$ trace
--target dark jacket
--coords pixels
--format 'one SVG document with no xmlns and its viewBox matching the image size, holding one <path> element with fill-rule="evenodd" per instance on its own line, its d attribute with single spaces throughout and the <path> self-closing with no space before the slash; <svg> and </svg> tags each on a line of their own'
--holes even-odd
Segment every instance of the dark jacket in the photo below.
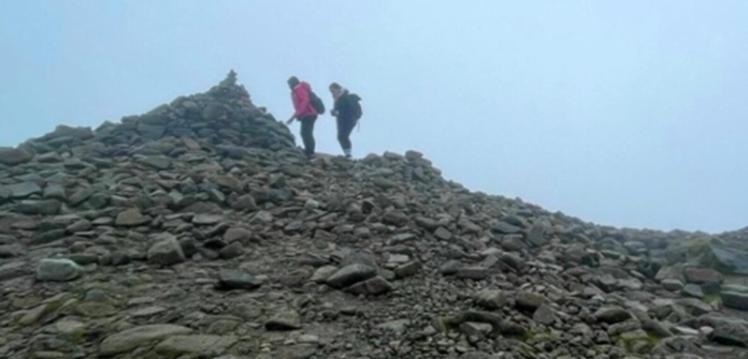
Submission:
<svg viewBox="0 0 748 359">
<path fill-rule="evenodd" d="M 361 99 L 357 94 L 346 92 L 338 98 L 335 102 L 333 113 L 337 118 L 347 120 L 358 120 L 359 115 L 357 109 L 358 103 Z"/>
</svg>

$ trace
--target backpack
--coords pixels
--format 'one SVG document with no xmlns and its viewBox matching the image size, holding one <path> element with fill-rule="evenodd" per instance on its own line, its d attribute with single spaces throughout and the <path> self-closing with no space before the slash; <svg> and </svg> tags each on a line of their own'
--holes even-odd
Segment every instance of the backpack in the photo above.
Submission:
<svg viewBox="0 0 748 359">
<path fill-rule="evenodd" d="M 352 94 L 351 94 L 349 98 L 350 98 L 351 111 L 352 113 L 353 119 L 358 120 L 362 117 L 363 113 L 362 111 L 362 107 L 360 103 L 361 99 L 358 95 Z"/>
<path fill-rule="evenodd" d="M 310 102 L 312 106 L 318 114 L 324 114 L 325 112 L 325 106 L 321 99 L 312 91 L 310 91 Z"/>
</svg>

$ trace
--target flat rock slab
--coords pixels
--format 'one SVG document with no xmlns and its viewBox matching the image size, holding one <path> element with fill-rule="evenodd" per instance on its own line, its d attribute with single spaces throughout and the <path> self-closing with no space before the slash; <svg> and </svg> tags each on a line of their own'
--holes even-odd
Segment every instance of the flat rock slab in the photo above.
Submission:
<svg viewBox="0 0 748 359">
<path fill-rule="evenodd" d="M 156 352 L 163 355 L 171 357 L 186 354 L 197 355 L 209 357 L 214 357 L 222 354 L 237 342 L 237 338 L 232 336 L 204 335 L 175 335 L 164 340 L 155 347 Z"/>
<path fill-rule="evenodd" d="M 137 209 L 133 208 L 124 211 L 118 214 L 115 221 L 115 225 L 120 226 L 130 227 L 143 225 L 150 222 L 150 218 L 141 214 L 141 212 Z"/>
<path fill-rule="evenodd" d="M 188 334 L 193 331 L 186 327 L 176 325 L 164 324 L 154 324 L 135 327 L 128 329 L 112 335 L 104 339 L 100 346 L 100 355 L 109 356 L 128 352 L 140 346 L 148 343 L 152 341 L 160 340 L 171 336 Z"/>
<path fill-rule="evenodd" d="M 219 282 L 216 284 L 216 288 L 222 290 L 240 289 L 251 290 L 256 289 L 262 285 L 262 281 L 256 277 L 249 273 L 237 270 L 222 270 L 219 274 Z"/>
<path fill-rule="evenodd" d="M 300 316 L 297 311 L 291 310 L 282 310 L 277 313 L 272 317 L 265 323 L 265 329 L 272 331 L 285 331 L 301 329 L 301 321 Z"/>
<path fill-rule="evenodd" d="M 6 186 L 5 185 L 5 189 L 9 191 L 10 197 L 16 199 L 25 198 L 35 194 L 41 194 L 42 190 L 36 183 L 32 182 L 23 182 L 15 184 Z"/>
<path fill-rule="evenodd" d="M 335 288 L 344 288 L 359 282 L 376 276 L 376 269 L 370 266 L 358 263 L 354 263 L 344 267 L 339 270 L 327 279 L 327 284 Z"/>
</svg>

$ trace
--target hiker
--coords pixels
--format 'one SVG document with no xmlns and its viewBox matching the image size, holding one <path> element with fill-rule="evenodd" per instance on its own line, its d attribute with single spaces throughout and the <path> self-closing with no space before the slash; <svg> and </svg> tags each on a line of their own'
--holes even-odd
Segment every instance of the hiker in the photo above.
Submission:
<svg viewBox="0 0 748 359">
<path fill-rule="evenodd" d="M 362 110 L 360 104 L 361 98 L 357 95 L 350 92 L 337 83 L 333 83 L 329 86 L 334 102 L 334 108 L 331 112 L 333 116 L 337 118 L 337 137 L 346 158 L 352 158 L 352 144 L 350 138 L 353 129 L 362 115 Z"/>
<path fill-rule="evenodd" d="M 301 136 L 303 141 L 305 153 L 308 158 L 313 158 L 315 151 L 315 140 L 313 135 L 314 125 L 317 119 L 318 114 L 324 113 L 324 106 L 319 98 L 313 92 L 310 85 L 306 82 L 300 81 L 297 77 L 293 76 L 288 79 L 288 84 L 291 90 L 293 104 L 295 112 L 286 123 L 289 125 L 296 119 L 301 123 Z"/>
</svg>

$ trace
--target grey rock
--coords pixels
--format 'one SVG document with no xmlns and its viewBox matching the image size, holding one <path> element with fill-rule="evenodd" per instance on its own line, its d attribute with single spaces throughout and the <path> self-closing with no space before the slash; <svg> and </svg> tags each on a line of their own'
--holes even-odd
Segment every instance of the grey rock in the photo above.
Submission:
<svg viewBox="0 0 748 359">
<path fill-rule="evenodd" d="M 511 302 L 511 297 L 504 292 L 500 290 L 491 290 L 487 289 L 481 291 L 476 294 L 476 304 L 486 309 L 493 310 L 501 309 L 505 306 Z"/>
<path fill-rule="evenodd" d="M 0 281 L 3 281 L 17 278 L 29 274 L 26 263 L 21 261 L 14 261 L 16 262 L 11 262 L 0 265 Z"/>
<path fill-rule="evenodd" d="M 515 225 L 503 221 L 499 221 L 501 222 L 498 222 L 492 227 L 492 231 L 502 234 L 517 234 L 522 232 L 522 228 L 519 227 Z"/>
<path fill-rule="evenodd" d="M 663 279 L 661 283 L 664 288 L 670 291 L 680 291 L 684 286 L 683 282 L 681 280 L 675 279 Z"/>
<path fill-rule="evenodd" d="M 0 245 L 0 258 L 11 258 L 20 256 L 24 251 L 24 247 L 22 245 L 18 244 L 9 244 L 7 245 Z"/>
<path fill-rule="evenodd" d="M 9 166 L 13 166 L 28 162 L 33 159 L 33 155 L 29 152 L 23 149 L 4 147 L 0 147 L 0 164 L 8 165 Z"/>
<path fill-rule="evenodd" d="M 223 290 L 241 289 L 248 290 L 253 290 L 259 288 L 263 284 L 261 280 L 249 273 L 237 270 L 222 270 L 219 274 L 219 281 L 216 288 Z"/>
<path fill-rule="evenodd" d="M 295 310 L 287 309 L 278 312 L 269 319 L 265 324 L 265 328 L 270 331 L 284 331 L 301 329 L 302 328 L 300 315 Z"/>
<path fill-rule="evenodd" d="M 100 355 L 111 356 L 129 352 L 143 345 L 177 335 L 189 334 L 192 330 L 182 326 L 167 324 L 153 324 L 134 327 L 106 337 L 101 343 L 99 350 Z"/>
<path fill-rule="evenodd" d="M 141 212 L 136 208 L 131 208 L 119 213 L 116 218 L 115 225 L 128 227 L 144 225 L 150 222 L 150 218 L 141 214 Z"/>
<path fill-rule="evenodd" d="M 147 258 L 150 263 L 157 264 L 163 266 L 167 266 L 183 262 L 187 259 L 186 258 L 178 241 L 173 235 L 166 233 L 153 237 L 157 242 L 150 247 L 147 253 Z"/>
<path fill-rule="evenodd" d="M 609 324 L 613 324 L 624 321 L 631 318 L 631 314 L 627 311 L 622 308 L 615 306 L 607 306 L 599 309 L 593 315 L 595 319 L 599 322 L 604 322 Z"/>
<path fill-rule="evenodd" d="M 722 300 L 722 304 L 726 307 L 745 311 L 748 311 L 748 287 L 744 286 L 736 285 L 728 285 L 730 286 L 725 286 L 720 294 Z"/>
<path fill-rule="evenodd" d="M 202 335 L 177 335 L 169 337 L 160 343 L 155 347 L 155 351 L 160 354 L 172 357 L 180 355 L 192 355 L 204 357 L 214 357 L 224 353 L 239 340 L 235 336 Z"/>
<path fill-rule="evenodd" d="M 5 185 L 5 189 L 10 192 L 10 197 L 14 199 L 20 199 L 29 197 L 33 195 L 42 195 L 42 189 L 36 183 L 32 182 L 22 182 L 6 186 Z"/>
<path fill-rule="evenodd" d="M 234 242 L 221 249 L 219 252 L 219 257 L 226 259 L 230 259 L 242 256 L 244 253 L 244 248 L 240 242 Z"/>
<path fill-rule="evenodd" d="M 72 260 L 66 259 L 53 259 L 50 258 L 46 259 L 42 259 L 37 267 L 36 278 L 40 281 L 69 281 L 78 278 L 82 272 L 82 268 Z"/>
<path fill-rule="evenodd" d="M 552 325 L 556 321 L 556 316 L 555 312 L 549 305 L 543 304 L 537 308 L 533 314 L 533 320 L 538 323 L 548 326 Z"/>
<path fill-rule="evenodd" d="M 376 276 L 376 269 L 370 266 L 358 263 L 353 263 L 342 268 L 328 278 L 326 282 L 329 285 L 335 288 L 345 288 L 358 282 L 363 281 Z"/>
<path fill-rule="evenodd" d="M 26 200 L 22 201 L 16 205 L 14 211 L 19 213 L 31 215 L 54 215 L 59 213 L 62 206 L 62 204 L 59 200 L 49 199 L 47 200 Z"/>
<path fill-rule="evenodd" d="M 543 295 L 526 291 L 522 291 L 517 294 L 516 300 L 516 305 L 519 309 L 533 312 L 545 303 L 546 299 Z"/>
<path fill-rule="evenodd" d="M 353 293 L 358 294 L 378 295 L 390 292 L 393 288 L 392 284 L 385 279 L 379 276 L 377 276 L 370 279 L 356 283 L 350 286 L 347 290 Z"/>
<path fill-rule="evenodd" d="M 252 232 L 246 228 L 238 227 L 232 227 L 225 232 L 222 239 L 228 243 L 236 242 L 237 241 L 242 243 L 250 240 L 252 236 Z"/>
<path fill-rule="evenodd" d="M 704 292 L 700 286 L 696 284 L 687 284 L 682 290 L 682 294 L 685 296 L 701 299 L 705 298 L 704 297 Z"/>
</svg>

